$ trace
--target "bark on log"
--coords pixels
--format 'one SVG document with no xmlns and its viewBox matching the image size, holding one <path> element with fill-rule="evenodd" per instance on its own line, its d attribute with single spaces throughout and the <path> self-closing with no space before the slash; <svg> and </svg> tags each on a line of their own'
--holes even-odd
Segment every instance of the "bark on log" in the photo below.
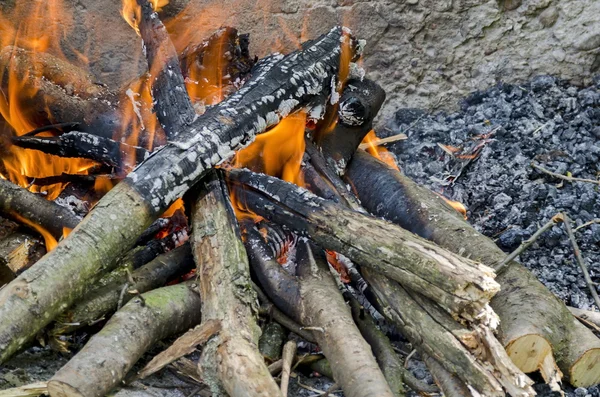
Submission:
<svg viewBox="0 0 600 397">
<path fill-rule="evenodd" d="M 268 294 L 275 302 L 285 302 L 286 309 L 281 309 L 304 326 L 312 329 L 317 342 L 332 365 L 332 369 L 335 381 L 342 386 L 345 394 L 350 397 L 393 397 L 392 393 L 372 354 L 370 346 L 366 343 L 353 321 L 352 316 L 341 295 L 324 257 L 308 246 L 307 242 L 300 241 L 297 249 L 298 277 L 287 273 L 270 255 L 270 250 L 257 229 L 253 228 L 247 231 L 246 246 L 254 271 Z M 294 292 L 290 293 L 290 287 Z"/>
<path fill-rule="evenodd" d="M 499 287 L 495 281 L 493 271 L 488 267 L 460 257 L 390 223 L 348 209 L 338 204 L 324 200 L 303 189 L 267 175 L 253 173 L 247 170 L 229 170 L 227 174 L 229 181 L 238 188 L 238 192 L 250 210 L 271 221 L 288 227 L 302 235 L 307 235 L 324 248 L 341 253 L 360 265 L 369 267 L 427 296 L 455 315 L 462 317 L 470 321 L 476 319 L 485 323 L 496 320 L 487 304 Z"/>
<path fill-rule="evenodd" d="M 133 146 L 107 138 L 84 132 L 76 131 L 71 131 L 56 137 L 19 136 L 12 139 L 13 144 L 19 147 L 41 151 L 45 153 L 67 158 L 86 158 L 107 166 L 114 167 L 120 170 L 133 168 L 136 164 L 140 163 L 151 154 L 145 149 L 137 146 Z"/>
<path fill-rule="evenodd" d="M 124 290 L 129 291 L 134 290 L 143 293 L 162 286 L 175 276 L 184 274 L 193 268 L 193 260 L 190 246 L 188 242 L 182 246 L 164 254 L 160 255 L 153 260 L 131 273 L 131 279 L 134 283 L 126 282 L 115 282 L 91 291 L 84 297 L 83 301 L 70 308 L 60 316 L 50 335 L 60 335 L 72 332 L 77 329 L 94 323 L 105 316 L 117 310 L 119 303 L 123 305 L 136 296 L 129 293 L 122 294 Z"/>
<path fill-rule="evenodd" d="M 54 375 L 48 383 L 48 390 L 51 397 L 70 397 L 79 396 L 83 397 L 104 396 L 119 383 L 148 348 L 161 339 L 187 330 L 199 323 L 201 303 L 196 282 L 188 282 L 151 291 L 131 301 L 115 314 L 103 329 L 91 338 L 84 348 Z"/>
<path fill-rule="evenodd" d="M 502 357 L 502 353 L 488 349 L 475 332 L 469 330 L 455 322 L 452 318 L 424 299 L 406 290 L 397 283 L 369 269 L 364 269 L 364 274 L 378 297 L 386 315 L 414 345 L 438 361 L 450 372 L 455 374 L 482 395 L 504 397 L 503 386 L 511 396 L 532 396 L 536 394 L 531 387 L 532 382 L 513 365 L 508 356 Z"/>
<path fill-rule="evenodd" d="M 215 172 L 202 183 L 202 189 L 192 208 L 193 232 L 193 252 L 196 261 L 202 299 L 202 311 L 203 321 L 216 320 L 221 322 L 222 331 L 205 346 L 199 364 L 204 382 L 210 387 L 213 395 L 223 395 L 223 387 L 231 397 L 254 396 L 281 396 L 279 388 L 271 376 L 258 349 L 260 330 L 253 315 L 258 311 L 255 306 L 256 298 L 251 284 L 248 261 L 226 187 Z"/>
<path fill-rule="evenodd" d="M 523 266 L 514 261 L 503 268 L 496 280 L 501 284 L 501 291 L 491 300 L 491 305 L 500 318 L 499 338 L 518 367 L 525 372 L 535 371 L 542 365 L 547 355 L 553 353 L 559 366 L 573 385 L 584 387 L 600 383 L 600 340 L 581 324 L 574 321 L 566 306 L 548 290 Z M 448 249 L 494 267 L 503 262 L 506 254 L 495 245 L 493 241 L 474 230 L 459 214 L 434 193 L 420 186 L 400 173 L 362 151 L 357 151 L 346 173 L 346 177 L 366 209 Z"/>
<path fill-rule="evenodd" d="M 57 240 L 63 236 L 64 227 L 73 229 L 79 224 L 80 220 L 78 217 L 65 208 L 61 206 L 12 183 L 8 180 L 0 179 L 0 214 L 9 218 L 14 219 L 18 222 L 23 218 L 45 229 Z"/>
<path fill-rule="evenodd" d="M 303 49 L 273 60 L 269 67 L 256 74 L 237 92 L 196 119 L 179 134 L 176 141 L 169 143 L 156 151 L 99 201 L 97 205 L 69 236 L 31 268 L 0 291 L 0 362 L 5 361 L 62 311 L 82 296 L 89 283 L 114 266 L 115 259 L 124 253 L 144 230 L 173 202 L 179 198 L 213 166 L 229 158 L 236 150 L 288 114 L 305 105 L 319 93 L 328 93 L 339 68 L 341 28 L 337 27 L 316 40 L 305 43 Z M 144 5 L 141 26 L 156 16 L 149 5 Z"/>
<path fill-rule="evenodd" d="M 464 382 L 455 374 L 448 372 L 438 361 L 424 354 L 424 361 L 429 369 L 434 379 L 435 383 L 439 386 L 445 397 L 463 397 L 472 395 L 472 393 Z"/>
</svg>

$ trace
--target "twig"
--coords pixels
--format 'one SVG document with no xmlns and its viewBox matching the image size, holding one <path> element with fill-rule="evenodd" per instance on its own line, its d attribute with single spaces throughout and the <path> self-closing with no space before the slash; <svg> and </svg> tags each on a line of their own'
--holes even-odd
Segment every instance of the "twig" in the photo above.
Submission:
<svg viewBox="0 0 600 397">
<path fill-rule="evenodd" d="M 281 380 L 280 387 L 283 397 L 287 397 L 288 391 L 289 379 L 291 371 L 291 366 L 293 362 L 295 355 L 297 346 L 295 341 L 288 341 L 284 346 L 282 355 L 283 365 L 281 375 Z"/>
<path fill-rule="evenodd" d="M 340 390 L 340 386 L 336 383 L 335 383 L 331 385 L 324 394 L 322 394 L 323 397 L 327 397 L 328 396 L 332 393 L 336 391 Z"/>
<path fill-rule="evenodd" d="M 367 149 L 372 146 L 376 147 L 382 145 L 395 142 L 397 141 L 404 140 L 408 139 L 407 135 L 403 133 L 401 133 L 389 137 L 378 139 L 374 141 L 367 143 L 363 143 L 358 146 L 358 148 L 363 150 Z"/>
<path fill-rule="evenodd" d="M 117 306 L 117 310 L 120 310 L 123 304 L 124 298 L 130 285 L 127 281 L 123 286 L 123 287 L 119 295 L 118 303 Z"/>
<path fill-rule="evenodd" d="M 531 167 L 542 172 L 547 174 L 553 177 L 571 182 L 580 182 L 591 183 L 595 184 L 600 185 L 600 180 L 596 180 L 581 178 L 574 177 L 560 174 L 553 172 L 541 166 L 534 164 L 536 163 L 531 163 Z"/>
<path fill-rule="evenodd" d="M 404 368 L 408 368 L 408 365 L 411 358 L 416 354 L 417 350 L 415 349 L 413 349 L 408 355 L 405 360 L 404 367 Z"/>
<path fill-rule="evenodd" d="M 564 224 L 568 235 L 573 247 L 575 257 L 583 273 L 585 280 L 587 284 L 591 294 L 598 308 L 600 308 L 600 297 L 599 297 L 593 282 L 590 277 L 587 267 L 582 256 L 577 242 L 574 235 L 573 231 L 571 227 L 570 220 L 567 215 L 563 213 Z"/>
<path fill-rule="evenodd" d="M 590 225 L 600 223 L 600 219 L 598 218 L 596 218 L 581 225 L 572 230 L 575 232 L 576 232 L 583 228 L 590 226 Z"/>
<path fill-rule="evenodd" d="M 505 266 L 513 260 L 523 252 L 537 240 L 544 232 L 548 230 L 557 223 L 564 221 L 564 214 L 560 213 L 551 218 L 548 222 L 539 229 L 528 239 L 521 243 L 521 245 L 504 259 L 495 270 L 498 272 Z"/>
</svg>

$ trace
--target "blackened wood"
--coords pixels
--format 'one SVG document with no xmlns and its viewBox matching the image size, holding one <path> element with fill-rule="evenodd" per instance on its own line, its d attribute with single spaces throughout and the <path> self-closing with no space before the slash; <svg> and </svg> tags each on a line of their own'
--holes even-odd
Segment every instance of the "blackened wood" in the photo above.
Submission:
<svg viewBox="0 0 600 397">
<path fill-rule="evenodd" d="M 526 372 L 535 371 L 543 362 L 546 355 L 553 352 L 559 365 L 565 374 L 573 378 L 572 383 L 582 378 L 589 382 L 586 373 L 600 374 L 600 360 L 595 359 L 600 353 L 600 339 L 573 318 L 565 304 L 540 283 L 538 279 L 519 263 L 512 260 L 499 274 L 496 280 L 501 284 L 501 291 L 491 300 L 491 306 L 500 318 L 499 339 L 505 346 L 509 354 L 521 369 Z M 403 227 L 448 249 L 495 267 L 503 263 L 506 254 L 490 239 L 478 232 L 459 214 L 436 194 L 421 186 L 384 163 L 361 151 L 357 151 L 344 176 L 357 194 L 365 208 L 375 215 L 383 217 Z M 584 362 L 592 366 L 577 375 L 577 369 L 581 370 Z M 590 382 L 600 382 L 600 377 Z"/>
<path fill-rule="evenodd" d="M 189 243 L 159 256 L 130 273 L 132 284 L 127 276 L 122 282 L 114 282 L 108 285 L 92 290 L 78 303 L 61 315 L 50 334 L 56 336 L 72 332 L 77 329 L 93 324 L 116 311 L 120 300 L 121 304 L 125 304 L 137 295 L 129 293 L 123 294 L 123 290 L 143 293 L 165 285 L 170 280 L 177 276 L 182 275 L 192 270 L 194 266 L 193 259 Z"/>
<path fill-rule="evenodd" d="M 482 314 L 481 321 L 494 321 L 485 314 L 488 301 L 499 289 L 492 270 L 484 265 L 462 258 L 388 222 L 350 210 L 338 204 L 320 198 L 302 188 L 263 174 L 256 174 L 249 171 L 233 169 L 227 172 L 228 180 L 239 189 L 235 191 L 250 210 L 276 223 L 287 226 L 301 235 L 308 236 L 324 248 L 341 253 L 360 265 L 370 267 L 431 298 L 447 310 L 457 315 L 471 320 Z"/>
<path fill-rule="evenodd" d="M 372 128 L 373 121 L 385 99 L 385 91 L 375 82 L 366 78 L 362 80 L 350 79 L 347 83 L 341 97 L 339 105 L 337 122 L 331 132 L 324 132 L 318 142 L 324 156 L 337 172 L 341 174 L 346 167 L 363 138 Z"/>
<path fill-rule="evenodd" d="M 187 330 L 199 323 L 201 302 L 196 283 L 192 281 L 154 290 L 132 300 L 114 315 L 102 330 L 91 338 L 84 348 L 54 375 L 48 383 L 48 390 L 51 397 L 67 397 L 79 396 L 84 397 L 104 396 L 112 389 L 117 386 L 142 355 L 152 346 L 161 339 Z"/>
<path fill-rule="evenodd" d="M 31 192 L 4 179 L 0 179 L 0 213 L 4 216 L 15 219 L 18 223 L 21 217 L 45 229 L 57 240 L 63 236 L 64 228 L 74 229 L 81 220 L 67 209 L 59 205 Z"/>
<path fill-rule="evenodd" d="M 36 178 L 28 178 L 31 185 L 40 186 L 46 186 L 60 183 L 93 184 L 97 181 L 102 180 L 112 181 L 113 180 L 118 180 L 121 178 L 115 174 L 71 174 L 64 173 L 55 176 Z"/>
<path fill-rule="evenodd" d="M 176 141 L 169 143 L 156 151 L 100 200 L 78 227 L 52 251 L 0 291 L 0 361 L 4 361 L 68 306 L 81 297 L 89 284 L 114 267 L 117 258 L 130 248 L 141 233 L 165 210 L 201 178 L 207 170 L 231 157 L 235 151 L 287 115 L 305 105 L 320 93 L 328 92 L 339 68 L 341 28 L 337 27 L 315 40 L 304 44 L 303 49 L 285 56 L 255 75 L 235 94 L 210 109 L 179 134 Z"/>
<path fill-rule="evenodd" d="M 251 284 L 248 260 L 226 186 L 220 177 L 214 171 L 198 187 L 198 194 L 192 209 L 193 232 L 192 239 L 193 253 L 196 262 L 202 300 L 202 314 L 203 322 L 210 320 L 220 321 L 222 328 L 220 334 L 206 344 L 198 365 L 202 375 L 204 383 L 208 385 L 214 395 L 224 395 L 223 387 L 230 397 L 274 397 L 282 395 L 277 385 L 271 376 L 258 349 L 260 330 L 254 316 L 256 312 L 256 297 Z"/>
<path fill-rule="evenodd" d="M 174 139 L 188 127 L 196 116 L 192 103 L 187 93 L 176 50 L 171 41 L 165 27 L 154 11 L 149 1 L 145 0 L 138 0 L 138 4 L 141 8 L 141 21 L 139 21 L 139 31 L 144 43 L 149 72 L 153 80 L 151 87 L 155 110 L 159 116 L 159 120 L 166 134 L 168 139 Z"/>
<path fill-rule="evenodd" d="M 38 150 L 48 154 L 69 158 L 85 158 L 93 160 L 105 165 L 118 168 L 118 169 L 131 168 L 142 161 L 149 156 L 149 152 L 144 148 L 133 146 L 110 139 L 84 132 L 76 131 L 72 131 L 56 137 L 21 136 L 12 138 L 12 142 L 17 146 L 28 149 Z"/>
</svg>

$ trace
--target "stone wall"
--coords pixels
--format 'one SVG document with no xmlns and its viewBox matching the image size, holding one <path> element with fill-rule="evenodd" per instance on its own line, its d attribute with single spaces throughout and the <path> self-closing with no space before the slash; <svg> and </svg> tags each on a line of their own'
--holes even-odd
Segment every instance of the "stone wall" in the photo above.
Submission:
<svg viewBox="0 0 600 397">
<path fill-rule="evenodd" d="M 518 82 L 539 74 L 551 74 L 578 84 L 588 84 L 600 66 L 600 0 L 376 0 L 370 1 L 334 0 L 172 0 L 163 12 L 179 46 L 191 41 L 198 41 L 220 26 L 231 25 L 251 34 L 252 48 L 259 57 L 275 49 L 285 51 L 295 48 L 301 40 L 313 37 L 330 29 L 331 25 L 343 23 L 351 27 L 357 35 L 368 41 L 364 65 L 370 75 L 385 87 L 389 97 L 383 113 L 389 115 L 399 106 L 445 108 L 455 106 L 458 98 L 473 90 L 485 88 L 499 81 Z M 64 40 L 75 48 L 84 49 L 84 42 L 93 42 L 88 48 L 92 71 L 100 81 L 115 86 L 139 73 L 140 45 L 135 35 L 119 14 L 120 2 L 116 0 L 64 0 L 75 11 L 72 33 Z M 4 2 L 8 8 L 13 0 Z"/>
</svg>

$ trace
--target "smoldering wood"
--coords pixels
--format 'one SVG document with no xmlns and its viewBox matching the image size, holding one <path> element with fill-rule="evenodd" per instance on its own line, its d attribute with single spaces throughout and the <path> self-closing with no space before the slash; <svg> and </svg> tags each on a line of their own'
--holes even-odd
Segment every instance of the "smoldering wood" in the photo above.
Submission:
<svg viewBox="0 0 600 397">
<path fill-rule="evenodd" d="M 344 33 L 338 26 L 316 40 L 305 43 L 302 49 L 283 56 L 273 57 L 268 65 L 252 76 L 238 92 L 208 110 L 180 133 L 175 141 L 167 144 L 155 152 L 101 199 L 79 226 L 50 253 L 0 291 L 0 361 L 4 361 L 68 306 L 81 297 L 88 284 L 113 267 L 117 258 L 130 248 L 140 234 L 173 202 L 180 197 L 203 176 L 208 169 L 230 157 L 235 151 L 287 115 L 308 103 L 318 94 L 329 92 L 332 80 L 337 76 L 340 58 L 340 39 Z M 139 25 L 147 23 L 143 17 Z"/>
<path fill-rule="evenodd" d="M 120 176 L 113 174 L 72 174 L 62 173 L 62 174 L 50 177 L 30 178 L 30 184 L 36 186 L 46 186 L 60 183 L 63 184 L 69 183 L 82 184 L 93 184 L 97 181 L 103 180 L 110 181 L 116 181 L 120 179 Z"/>
<path fill-rule="evenodd" d="M 331 164 L 334 170 L 339 173 L 343 172 L 354 153 L 366 134 L 372 129 L 373 119 L 377 114 L 386 97 L 385 91 L 375 82 L 366 78 L 348 80 L 339 103 L 337 122 L 331 132 L 327 132 L 318 140 L 318 144 L 327 162 Z"/>
<path fill-rule="evenodd" d="M 548 354 L 553 354 L 559 366 L 572 384 L 583 387 L 600 383 L 600 363 L 600 340 L 580 323 L 574 321 L 567 307 L 539 282 L 537 278 L 518 262 L 512 261 L 505 266 L 496 278 L 502 289 L 491 301 L 491 305 L 500 318 L 499 337 L 511 358 L 520 369 L 526 373 L 536 371 Z M 402 174 L 362 151 L 357 151 L 344 176 L 354 189 L 365 208 L 375 215 L 383 217 L 448 249 L 495 267 L 503 263 L 506 255 L 493 241 L 478 232 L 436 194 L 420 186 Z M 581 363 L 587 363 L 590 367 L 585 369 Z"/>
<path fill-rule="evenodd" d="M 275 223 L 287 226 L 301 235 L 308 236 L 324 248 L 341 253 L 362 266 L 368 266 L 381 273 L 425 294 L 450 312 L 469 320 L 478 316 L 480 322 L 493 321 L 495 316 L 486 306 L 499 287 L 493 279 L 494 275 L 490 268 L 451 253 L 390 223 L 353 211 L 333 202 L 322 199 L 302 188 L 263 174 L 257 174 L 247 170 L 232 170 L 226 172 L 228 179 L 250 210 Z"/>
<path fill-rule="evenodd" d="M 199 323 L 201 304 L 196 281 L 188 282 L 154 290 L 132 300 L 114 315 L 101 331 L 94 335 L 79 353 L 75 356 L 52 377 L 48 383 L 48 390 L 51 397 L 80 396 L 84 397 L 104 396 L 119 383 L 148 348 L 163 338 L 185 331 Z"/>
<path fill-rule="evenodd" d="M 223 389 L 231 396 L 281 396 L 279 388 L 271 376 L 258 349 L 260 330 L 255 320 L 256 306 L 256 298 L 251 285 L 248 261 L 225 183 L 214 172 L 198 186 L 198 195 L 194 202 L 192 210 L 193 231 L 192 240 L 194 257 L 196 261 L 202 299 L 202 313 L 203 321 L 214 320 L 220 321 L 222 328 L 219 334 L 205 345 L 198 365 L 204 381 L 210 388 L 214 395 L 223 395 Z"/>
<path fill-rule="evenodd" d="M 3 76 L 0 86 L 6 93 L 11 74 L 20 81 L 35 94 L 30 97 L 20 99 L 20 105 L 30 115 L 30 119 L 38 121 L 40 125 L 52 123 L 75 122 L 84 130 L 106 137 L 112 137 L 113 132 L 121 127 L 117 108 L 118 102 L 118 96 L 100 84 L 94 83 L 94 78 L 82 69 L 66 61 L 44 52 L 32 52 L 21 48 L 9 46 L 0 51 L 0 67 L 4 67 Z"/>
<path fill-rule="evenodd" d="M 12 138 L 13 145 L 24 148 L 41 151 L 45 153 L 67 158 L 86 158 L 107 166 L 114 167 L 120 170 L 133 168 L 136 164 L 140 163 L 150 155 L 149 151 L 141 147 L 129 145 L 125 143 L 115 141 L 111 139 L 80 131 L 71 131 L 55 137 L 21 136 Z"/>
<path fill-rule="evenodd" d="M 254 272 L 263 285 L 265 291 L 274 302 L 283 302 L 285 307 L 281 309 L 305 327 L 314 328 L 313 335 L 329 361 L 337 363 L 333 369 L 334 379 L 341 385 L 347 396 L 394 396 L 391 391 L 372 354 L 369 346 L 361 336 L 330 272 L 325 258 L 318 254 L 320 250 L 308 247 L 306 242 L 299 240 L 297 250 L 298 276 L 287 273 L 270 254 L 269 248 L 258 230 L 254 228 L 247 230 L 246 246 Z"/>
<path fill-rule="evenodd" d="M 78 217 L 67 209 L 57 204 L 27 190 L 4 179 L 0 179 L 0 213 L 4 216 L 13 219 L 18 222 L 23 218 L 32 223 L 39 225 L 50 233 L 54 238 L 58 239 L 63 236 L 63 228 L 73 229 L 79 224 L 80 220 Z"/>
<path fill-rule="evenodd" d="M 166 282 L 179 275 L 185 274 L 193 269 L 194 265 L 190 245 L 187 243 L 175 249 L 159 256 L 132 272 L 130 277 L 123 275 L 123 280 L 116 280 L 109 284 L 93 290 L 86 294 L 82 301 L 78 303 L 59 316 L 54 328 L 50 331 L 50 335 L 56 336 L 70 333 L 77 329 L 93 324 L 116 311 L 119 303 L 125 304 L 137 295 L 126 292 L 123 296 L 122 290 L 142 293 L 164 286 Z"/>
</svg>

